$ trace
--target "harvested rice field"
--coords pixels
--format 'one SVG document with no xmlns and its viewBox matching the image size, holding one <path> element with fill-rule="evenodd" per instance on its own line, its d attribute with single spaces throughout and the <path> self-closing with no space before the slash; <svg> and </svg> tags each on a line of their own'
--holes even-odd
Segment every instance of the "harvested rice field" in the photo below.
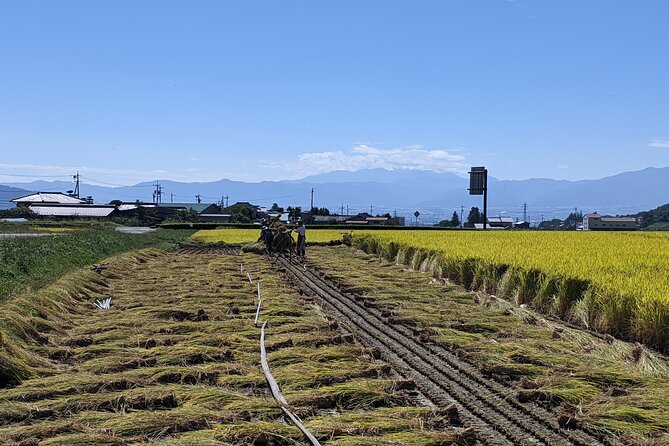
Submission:
<svg viewBox="0 0 669 446">
<path fill-rule="evenodd" d="M 223 244 L 197 245 L 169 253 L 149 248 L 109 258 L 103 270 L 80 269 L 39 290 L 18 296 L 0 305 L 0 444 L 15 445 L 414 445 L 550 445 L 581 446 L 669 444 L 669 363 L 666 357 L 643 346 L 582 329 L 533 311 L 530 307 L 461 285 L 348 246 L 310 247 L 306 259 L 252 254 Z M 261 362 L 261 326 L 266 322 L 264 345 L 270 377 Z M 94 301 L 112 297 L 111 309 L 96 308 Z"/>
<path fill-rule="evenodd" d="M 431 407 L 413 385 L 355 341 L 354 337 L 291 287 L 265 258 L 256 255 L 218 254 L 186 255 L 147 250 L 112 258 L 100 275 L 88 270 L 70 274 L 32 296 L 21 296 L 2 307 L 2 350 L 3 360 L 0 396 L 0 445 L 282 445 L 307 444 L 303 434 L 287 420 L 270 393 L 260 365 L 259 342 L 260 329 L 253 325 L 257 301 L 257 281 L 261 284 L 263 305 L 259 321 L 268 320 L 266 343 L 270 368 L 292 410 L 318 439 L 327 445 L 424 445 L 447 444 L 469 435 L 451 408 Z M 92 301 L 111 295 L 111 310 L 97 310 Z"/>
</svg>

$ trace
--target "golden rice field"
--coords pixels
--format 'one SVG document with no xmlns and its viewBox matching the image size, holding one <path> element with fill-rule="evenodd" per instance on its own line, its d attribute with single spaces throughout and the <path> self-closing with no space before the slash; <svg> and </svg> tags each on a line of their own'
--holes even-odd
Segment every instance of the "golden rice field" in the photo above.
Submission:
<svg viewBox="0 0 669 446">
<path fill-rule="evenodd" d="M 664 351 L 669 351 L 669 234 L 645 232 L 507 232 L 380 230 L 353 230 L 353 242 L 355 246 L 439 276 L 456 280 L 474 289 L 482 289 L 533 307 L 538 310 L 604 332 L 632 340 L 637 340 Z M 211 231 L 200 231 L 193 236 L 194 240 L 204 242 L 244 243 L 257 240 L 258 230 L 223 229 Z M 324 243 L 341 238 L 347 231 L 307 229 L 308 243 Z"/>
<path fill-rule="evenodd" d="M 204 243 L 217 243 L 221 242 L 229 244 L 241 244 L 253 242 L 257 240 L 260 234 L 260 229 L 217 229 L 215 230 L 200 230 L 191 236 L 192 241 Z M 310 243 L 324 244 L 334 240 L 341 240 L 343 234 L 351 232 L 343 230 L 321 230 L 307 229 L 307 241 Z M 295 233 L 292 237 L 297 238 Z"/>
<path fill-rule="evenodd" d="M 669 234 L 641 232 L 538 232 L 408 231 L 357 231 L 354 235 L 354 243 L 361 248 L 408 263 L 417 268 L 428 269 L 436 275 L 458 279 L 473 288 L 481 288 L 514 298 L 520 303 L 526 303 L 542 311 L 618 336 L 641 341 L 666 351 L 669 347 Z"/>
</svg>

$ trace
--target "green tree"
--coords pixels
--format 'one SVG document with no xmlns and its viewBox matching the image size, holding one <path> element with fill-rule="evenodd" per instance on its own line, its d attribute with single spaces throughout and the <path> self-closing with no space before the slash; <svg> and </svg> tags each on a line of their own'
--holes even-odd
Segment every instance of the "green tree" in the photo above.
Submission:
<svg viewBox="0 0 669 446">
<path fill-rule="evenodd" d="M 454 211 L 451 218 L 450 222 L 450 226 L 453 227 L 459 227 L 460 225 L 460 220 L 457 212 L 455 211 Z"/>
<path fill-rule="evenodd" d="M 483 221 L 483 217 L 480 212 L 478 207 L 472 207 L 468 215 L 467 220 L 465 226 L 469 227 L 473 227 L 477 223 L 482 223 Z"/>
<path fill-rule="evenodd" d="M 288 216 L 291 221 L 296 221 L 300 219 L 302 215 L 301 207 L 294 207 L 288 206 L 286 209 L 287 213 L 288 211 Z"/>
</svg>

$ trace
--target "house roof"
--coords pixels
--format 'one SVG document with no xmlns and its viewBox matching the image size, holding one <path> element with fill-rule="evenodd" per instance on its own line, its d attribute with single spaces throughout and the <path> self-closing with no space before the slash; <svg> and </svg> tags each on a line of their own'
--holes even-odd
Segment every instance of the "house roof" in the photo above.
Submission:
<svg viewBox="0 0 669 446">
<path fill-rule="evenodd" d="M 130 204 L 122 204 L 117 207 L 119 211 L 127 211 L 136 209 L 140 207 L 149 208 L 154 208 L 157 206 L 154 204 L 139 204 L 134 203 Z"/>
<path fill-rule="evenodd" d="M 337 216 L 331 215 L 327 216 L 315 215 L 313 218 L 315 222 L 328 222 L 332 220 L 339 222 L 342 222 L 350 218 L 350 216 Z"/>
<path fill-rule="evenodd" d="M 116 210 L 116 207 L 112 205 L 88 205 L 84 204 L 78 205 L 30 205 L 29 209 L 36 214 L 43 216 L 66 217 L 106 217 Z"/>
<path fill-rule="evenodd" d="M 204 211 L 208 209 L 212 206 L 219 207 L 214 203 L 161 203 L 157 205 L 160 207 L 178 209 L 186 209 L 193 210 L 198 213 L 202 213 Z"/>
<path fill-rule="evenodd" d="M 603 222 L 614 222 L 621 223 L 625 222 L 630 223 L 636 223 L 636 218 L 632 217 L 602 217 L 601 215 L 597 214 L 587 214 L 583 217 L 599 219 Z"/>
<path fill-rule="evenodd" d="M 37 192 L 10 200 L 16 203 L 46 203 L 69 204 L 78 204 L 83 203 L 86 201 L 75 197 L 58 192 Z"/>
<path fill-rule="evenodd" d="M 513 223 L 513 218 L 511 217 L 490 217 L 487 219 L 489 224 L 490 223 Z"/>
</svg>

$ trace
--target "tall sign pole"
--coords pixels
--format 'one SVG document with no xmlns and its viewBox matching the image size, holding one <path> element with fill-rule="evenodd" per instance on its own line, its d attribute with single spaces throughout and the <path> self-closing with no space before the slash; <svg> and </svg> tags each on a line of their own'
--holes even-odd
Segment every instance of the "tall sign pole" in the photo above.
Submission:
<svg viewBox="0 0 669 446">
<path fill-rule="evenodd" d="M 488 170 L 484 167 L 472 167 L 470 173 L 470 184 L 469 191 L 470 195 L 483 195 L 483 230 L 487 229 L 487 176 Z"/>
</svg>

